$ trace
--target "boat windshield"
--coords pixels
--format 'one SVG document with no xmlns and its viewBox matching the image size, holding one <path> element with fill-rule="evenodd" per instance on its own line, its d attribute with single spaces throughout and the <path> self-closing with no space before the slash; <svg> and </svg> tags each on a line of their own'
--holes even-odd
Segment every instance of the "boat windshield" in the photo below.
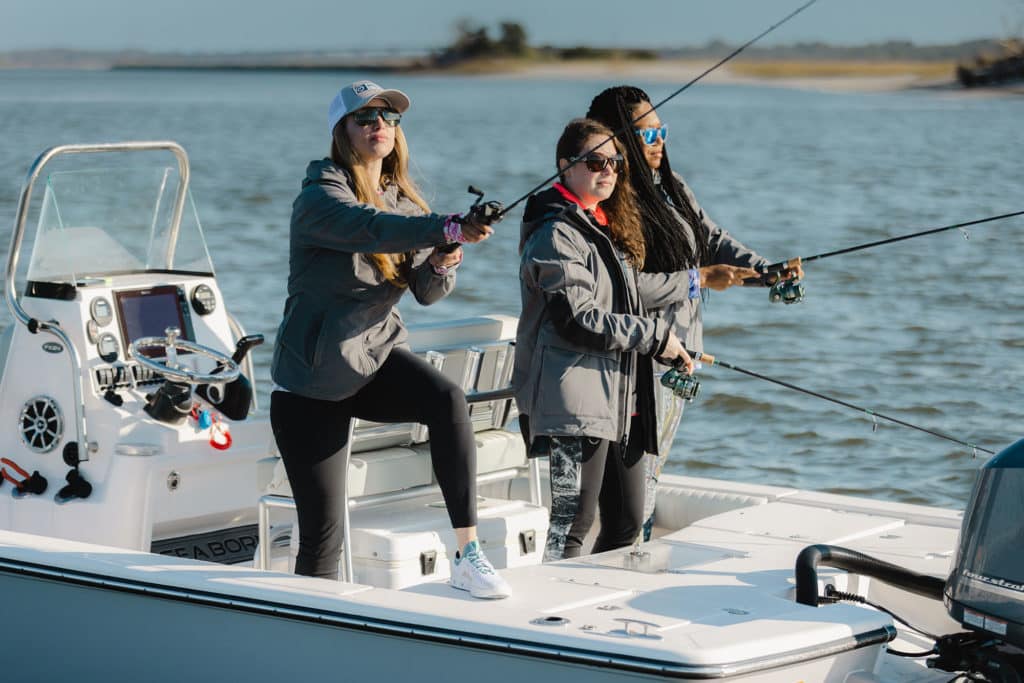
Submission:
<svg viewBox="0 0 1024 683">
<path fill-rule="evenodd" d="M 70 283 L 81 287 L 98 278 L 119 274 L 154 272 L 213 275 L 213 268 L 191 195 L 186 194 L 177 232 L 173 228 L 176 202 L 180 181 L 176 167 L 120 167 L 56 172 L 47 176 L 39 220 L 26 275 L 29 281 Z"/>
</svg>

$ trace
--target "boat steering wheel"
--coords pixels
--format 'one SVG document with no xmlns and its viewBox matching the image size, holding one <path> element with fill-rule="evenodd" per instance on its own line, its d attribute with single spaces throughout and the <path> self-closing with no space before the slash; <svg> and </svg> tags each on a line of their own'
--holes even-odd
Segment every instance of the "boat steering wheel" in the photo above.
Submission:
<svg viewBox="0 0 1024 683">
<path fill-rule="evenodd" d="M 225 384 L 236 380 L 240 373 L 238 365 L 231 357 L 220 351 L 186 340 L 179 339 L 180 332 L 178 328 L 170 327 L 165 330 L 166 337 L 145 337 L 137 339 L 130 344 L 131 355 L 140 365 L 149 369 L 171 381 L 179 382 L 191 385 L 206 384 Z M 210 373 L 201 373 L 178 363 L 178 350 L 210 358 L 217 363 L 217 369 Z M 141 350 L 148 348 L 159 348 L 164 350 L 164 359 L 148 358 Z"/>
</svg>

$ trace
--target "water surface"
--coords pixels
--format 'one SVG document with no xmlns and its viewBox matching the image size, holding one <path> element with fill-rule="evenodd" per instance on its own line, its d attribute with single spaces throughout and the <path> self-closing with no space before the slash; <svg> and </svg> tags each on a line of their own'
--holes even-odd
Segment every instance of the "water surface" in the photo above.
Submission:
<svg viewBox="0 0 1024 683">
<path fill-rule="evenodd" d="M 698 85 L 663 107 L 674 167 L 685 174 L 710 217 L 770 260 L 815 254 L 875 239 L 1021 209 L 1023 100 L 969 98 L 952 93 L 832 94 L 750 86 Z M 997 450 L 1017 439 L 1024 370 L 1019 326 L 1024 315 L 1024 279 L 1019 276 L 1024 220 L 1015 219 L 970 230 L 968 241 L 956 231 L 809 264 L 806 302 L 794 306 L 769 305 L 764 289 L 712 293 L 706 305 L 706 350 L 723 360 Z M 266 396 L 270 350 L 285 295 L 288 213 L 308 161 L 326 154 L 326 103 L 351 74 L 0 71 L 0 239 L 8 239 L 24 174 L 38 153 L 54 144 L 166 138 L 182 143 L 191 157 L 193 192 L 227 302 L 250 332 L 263 332 L 270 342 L 255 354 L 261 393 Z M 880 421 L 876 432 L 870 417 L 724 369 L 703 370 L 701 397 L 688 408 L 668 467 L 671 472 L 826 490 L 916 503 L 962 506 L 980 462 L 968 449 Z M 470 202 L 464 188 L 471 182 L 507 204 L 553 171 L 554 144 L 565 121 L 584 112 L 592 95 L 613 82 L 404 76 L 384 78 L 385 86 L 406 89 L 414 103 L 402 124 L 411 143 L 414 171 L 432 207 L 441 212 L 462 211 Z M 410 323 L 451 319 L 482 313 L 518 314 L 517 247 L 519 213 L 512 213 L 489 242 L 469 250 L 453 297 L 427 309 L 405 301 L 401 310 Z M 640 82 L 657 101 L 678 86 Z"/>
</svg>

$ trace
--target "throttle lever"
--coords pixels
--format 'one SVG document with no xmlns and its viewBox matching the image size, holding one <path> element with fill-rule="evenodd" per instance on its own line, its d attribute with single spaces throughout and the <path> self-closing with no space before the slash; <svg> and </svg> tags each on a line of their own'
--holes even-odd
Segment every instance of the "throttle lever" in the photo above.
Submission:
<svg viewBox="0 0 1024 683">
<path fill-rule="evenodd" d="M 240 363 L 251 349 L 257 346 L 262 345 L 265 341 L 264 335 L 260 334 L 247 335 L 239 339 L 236 343 L 236 348 L 231 358 L 236 364 Z"/>
</svg>

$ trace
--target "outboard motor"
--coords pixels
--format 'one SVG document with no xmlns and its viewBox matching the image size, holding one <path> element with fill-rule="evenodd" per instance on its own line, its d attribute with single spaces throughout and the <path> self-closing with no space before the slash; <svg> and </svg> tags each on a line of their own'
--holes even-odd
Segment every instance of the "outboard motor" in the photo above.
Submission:
<svg viewBox="0 0 1024 683">
<path fill-rule="evenodd" d="M 1024 683 L 1024 438 L 997 454 L 981 467 L 962 523 L 957 554 L 951 573 L 946 581 L 917 574 L 845 548 L 823 545 L 809 546 L 802 551 L 796 562 L 797 601 L 814 606 L 837 600 L 867 601 L 858 596 L 837 592 L 830 585 L 824 598 L 818 595 L 817 568 L 819 564 L 844 569 L 873 577 L 925 597 L 943 600 L 951 617 L 969 631 L 938 637 L 927 665 L 931 668 L 953 672 L 966 672 L 972 681 L 995 683 Z"/>
<path fill-rule="evenodd" d="M 969 629 L 981 632 L 1024 650 L 1024 438 L 992 457 L 981 467 L 964 517 L 956 560 L 945 590 L 945 603 L 951 617 Z"/>
</svg>

